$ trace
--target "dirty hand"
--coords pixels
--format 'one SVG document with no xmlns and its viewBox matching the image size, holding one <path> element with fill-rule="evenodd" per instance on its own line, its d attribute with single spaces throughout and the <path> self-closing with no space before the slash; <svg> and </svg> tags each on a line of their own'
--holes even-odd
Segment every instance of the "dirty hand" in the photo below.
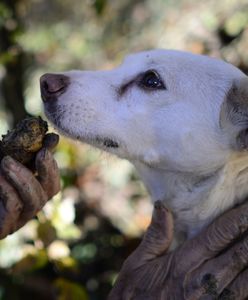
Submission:
<svg viewBox="0 0 248 300">
<path fill-rule="evenodd" d="M 191 300 L 204 299 L 243 300 L 248 299 L 248 271 L 247 267 L 248 261 L 248 236 L 245 234 L 248 228 L 248 203 L 231 210 L 220 217 L 195 238 L 188 240 L 180 247 L 174 251 L 166 254 L 173 236 L 173 221 L 172 216 L 159 200 L 155 205 L 151 223 L 140 245 L 127 259 L 124 263 L 113 289 L 110 294 L 108 300 L 172 300 L 184 299 Z"/>
<path fill-rule="evenodd" d="M 24 166 L 10 157 L 7 156 L 2 159 L 0 167 L 0 240 L 17 230 L 36 215 L 39 210 L 41 210 L 48 200 L 56 194 L 60 189 L 60 179 L 57 165 L 50 151 L 46 148 L 43 148 L 37 153 L 35 162 L 37 174 L 39 175 L 36 176 L 28 169 Z"/>
</svg>

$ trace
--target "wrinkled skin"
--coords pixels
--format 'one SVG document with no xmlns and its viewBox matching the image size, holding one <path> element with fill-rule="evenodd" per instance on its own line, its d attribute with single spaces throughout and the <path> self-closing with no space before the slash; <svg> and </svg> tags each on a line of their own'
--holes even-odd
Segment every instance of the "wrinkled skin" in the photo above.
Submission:
<svg viewBox="0 0 248 300">
<path fill-rule="evenodd" d="M 52 198 L 60 189 L 60 179 L 57 165 L 51 153 L 47 148 L 43 148 L 37 153 L 35 162 L 36 176 L 27 168 L 9 156 L 6 156 L 2 159 L 0 167 L 0 239 L 4 238 L 8 235 L 14 232 L 23 226 L 41 210 L 48 200 Z"/>
<path fill-rule="evenodd" d="M 187 241 L 180 247 L 174 251 L 166 253 L 171 243 L 173 232 L 173 221 L 171 213 L 158 201 L 155 205 L 152 221 L 140 245 L 128 258 L 124 263 L 113 289 L 110 294 L 108 300 L 180 300 L 184 299 L 191 300 L 202 299 L 243 300 L 248 299 L 248 271 L 247 267 L 248 261 L 248 238 L 246 234 L 248 227 L 248 203 L 245 204 L 226 213 L 215 221 L 199 235 L 193 239 Z"/>
</svg>

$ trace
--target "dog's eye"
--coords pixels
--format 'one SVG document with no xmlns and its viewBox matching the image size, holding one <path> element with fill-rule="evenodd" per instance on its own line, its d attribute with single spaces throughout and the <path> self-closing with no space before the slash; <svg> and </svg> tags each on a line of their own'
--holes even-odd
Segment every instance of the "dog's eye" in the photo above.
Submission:
<svg viewBox="0 0 248 300">
<path fill-rule="evenodd" d="M 150 89 L 165 89 L 165 85 L 164 84 L 157 73 L 158 72 L 152 71 L 147 71 L 142 77 L 140 81 L 140 85 L 145 88 Z"/>
</svg>

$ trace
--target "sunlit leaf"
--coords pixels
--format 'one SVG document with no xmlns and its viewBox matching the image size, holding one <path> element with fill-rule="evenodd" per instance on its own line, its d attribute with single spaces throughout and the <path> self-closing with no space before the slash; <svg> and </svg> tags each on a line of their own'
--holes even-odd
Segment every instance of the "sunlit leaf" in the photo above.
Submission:
<svg viewBox="0 0 248 300">
<path fill-rule="evenodd" d="M 56 238 L 56 236 L 57 236 L 55 227 L 52 225 L 51 221 L 48 220 L 43 223 L 39 223 L 37 230 L 37 234 L 38 238 L 42 241 L 45 247 L 46 247 L 52 243 Z"/>
<path fill-rule="evenodd" d="M 57 240 L 50 244 L 48 248 L 47 247 L 47 251 L 49 258 L 55 260 L 67 258 L 70 254 L 70 250 L 67 244 L 63 241 Z"/>
<path fill-rule="evenodd" d="M 235 14 L 228 19 L 225 25 L 225 28 L 228 33 L 229 34 L 233 36 L 238 35 L 247 25 L 248 27 L 248 16 L 247 11 L 240 11 Z"/>
<path fill-rule="evenodd" d="M 57 300 L 87 300 L 89 299 L 86 292 L 84 287 L 80 286 L 80 285 L 65 279 L 61 278 L 60 278 L 56 280 L 54 284 L 58 291 L 58 295 Z"/>
<path fill-rule="evenodd" d="M 60 259 L 58 259 L 54 261 L 53 262 L 55 266 L 60 273 L 66 272 L 75 273 L 79 273 L 80 271 L 78 263 L 74 258 L 67 256 L 69 257 L 64 257 Z"/>
<path fill-rule="evenodd" d="M 28 254 L 28 255 L 23 258 L 13 266 L 12 271 L 12 273 L 16 275 L 20 275 L 25 273 L 34 271 L 42 268 L 45 267 L 48 262 L 48 258 L 46 253 L 45 250 L 38 250 L 37 252 Z"/>
</svg>

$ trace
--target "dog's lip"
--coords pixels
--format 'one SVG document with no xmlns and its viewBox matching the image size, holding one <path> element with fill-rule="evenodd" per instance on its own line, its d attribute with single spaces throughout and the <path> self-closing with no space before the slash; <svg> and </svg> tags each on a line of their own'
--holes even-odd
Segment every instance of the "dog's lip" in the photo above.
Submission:
<svg viewBox="0 0 248 300">
<path fill-rule="evenodd" d="M 119 148 L 119 143 L 115 140 L 114 139 L 105 137 L 105 138 L 100 137 L 96 137 L 95 140 L 98 143 L 102 144 L 104 147 L 109 148 Z"/>
<path fill-rule="evenodd" d="M 55 98 L 54 98 L 50 100 L 52 100 L 53 101 L 49 101 L 43 100 L 44 110 L 47 117 L 52 123 L 56 124 L 56 119 L 58 118 L 57 109 L 58 105 L 57 104 L 57 99 Z"/>
<path fill-rule="evenodd" d="M 59 97 L 63 94 L 64 94 L 64 92 L 63 88 L 59 89 L 58 91 L 54 92 L 49 92 L 42 90 L 41 91 L 40 96 L 41 94 L 41 98 L 45 105 L 48 103 L 52 102 L 57 101 Z"/>
<path fill-rule="evenodd" d="M 81 140 L 82 142 L 90 144 L 90 145 L 104 149 L 118 149 L 120 146 L 120 142 L 116 140 L 116 139 L 109 136 L 105 136 L 97 135 L 86 133 L 86 134 L 82 136 L 75 134 L 67 128 L 65 128 L 61 122 L 61 119 L 62 115 L 55 113 L 53 113 L 57 111 L 57 101 L 53 101 L 49 102 L 44 102 L 45 112 L 47 117 L 54 125 L 58 131 L 67 136 L 73 138 L 77 140 Z"/>
<path fill-rule="evenodd" d="M 87 134 L 84 136 L 80 136 L 75 134 L 66 128 L 63 127 L 60 121 L 60 117 L 55 115 L 52 115 L 50 109 L 50 105 L 48 105 L 48 108 L 45 104 L 45 110 L 47 118 L 53 123 L 57 130 L 61 132 L 62 134 L 75 139 L 92 145 L 92 146 L 111 149 L 116 149 L 120 147 L 120 142 L 115 139 L 111 137 L 105 137 L 97 135 L 96 136 Z"/>
</svg>

